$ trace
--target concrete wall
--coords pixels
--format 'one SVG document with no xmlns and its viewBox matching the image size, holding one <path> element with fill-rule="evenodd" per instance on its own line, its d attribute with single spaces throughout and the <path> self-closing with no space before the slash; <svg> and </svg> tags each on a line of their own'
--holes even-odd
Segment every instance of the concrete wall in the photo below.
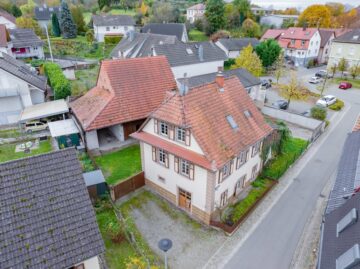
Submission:
<svg viewBox="0 0 360 269">
<path fill-rule="evenodd" d="M 261 85 L 257 85 L 250 87 L 246 89 L 249 93 L 249 97 L 250 96 L 252 100 L 254 100 L 257 106 L 261 108 L 264 105 L 265 101 L 266 94 L 266 90 L 261 87 Z"/>
<path fill-rule="evenodd" d="M 0 125 L 10 124 L 18 122 L 21 112 L 23 108 L 21 102 L 21 100 L 19 96 L 12 96 L 10 97 L 4 97 L 0 98 Z"/>
<path fill-rule="evenodd" d="M 328 63 L 328 68 L 329 68 L 334 64 L 338 64 L 340 60 L 340 59 L 345 58 L 348 64 L 348 67 L 355 66 L 359 64 L 360 62 L 360 44 L 348 43 L 332 42 L 330 50 L 330 53 Z"/>
<path fill-rule="evenodd" d="M 98 42 L 104 42 L 104 39 L 105 35 L 112 35 L 116 34 L 121 35 L 125 35 L 128 31 L 135 30 L 135 27 L 133 26 L 95 26 L 94 24 L 94 29 L 95 37 Z"/>
<path fill-rule="evenodd" d="M 97 256 L 94 257 L 89 259 L 75 265 L 76 266 L 82 264 L 84 264 L 84 268 L 87 269 L 98 269 L 102 268 L 100 266 L 99 260 Z"/>
<path fill-rule="evenodd" d="M 97 130 L 93 130 L 85 133 L 86 145 L 89 150 L 98 149 L 99 147 L 99 143 L 97 134 Z"/>
<path fill-rule="evenodd" d="M 187 73 L 187 77 L 191 77 L 196 76 L 212 73 L 214 73 L 218 71 L 218 67 L 223 67 L 224 61 L 215 61 L 213 62 L 207 62 L 195 64 L 179 66 L 171 67 L 172 71 L 174 75 L 175 79 L 182 78 L 184 77 L 184 73 Z"/>
<path fill-rule="evenodd" d="M 68 68 L 70 69 L 64 69 L 63 72 L 64 75 L 67 79 L 72 80 L 76 80 L 75 71 L 73 68 Z"/>
<path fill-rule="evenodd" d="M 32 99 L 32 104 L 39 104 L 45 102 L 45 97 L 44 92 L 41 91 L 37 89 L 31 89 L 30 91 L 31 101 Z"/>
<path fill-rule="evenodd" d="M 112 133 L 119 141 L 123 142 L 125 140 L 124 137 L 124 129 L 122 124 L 117 124 L 119 125 L 116 125 L 109 127 L 109 129 Z"/>
</svg>

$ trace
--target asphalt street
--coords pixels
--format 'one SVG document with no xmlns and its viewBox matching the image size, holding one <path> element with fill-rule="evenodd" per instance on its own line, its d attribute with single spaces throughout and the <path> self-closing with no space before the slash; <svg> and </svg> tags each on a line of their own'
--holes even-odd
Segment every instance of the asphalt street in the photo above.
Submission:
<svg viewBox="0 0 360 269">
<path fill-rule="evenodd" d="M 305 225 L 313 209 L 320 194 L 326 183 L 335 172 L 346 136 L 351 130 L 360 111 L 360 89 L 353 89 L 346 91 L 339 91 L 335 84 L 327 89 L 327 94 L 333 94 L 345 101 L 347 106 L 343 116 L 337 123 L 332 125 L 322 138 L 321 144 L 317 151 L 311 156 L 309 161 L 306 165 L 299 173 L 290 186 L 283 194 L 275 205 L 271 208 L 269 212 L 252 233 L 243 243 L 229 261 L 223 268 L 250 269 L 257 269 L 261 268 L 274 269 L 284 269 L 289 268 L 295 251 Z M 310 72 L 303 75 L 306 76 L 312 75 Z"/>
</svg>

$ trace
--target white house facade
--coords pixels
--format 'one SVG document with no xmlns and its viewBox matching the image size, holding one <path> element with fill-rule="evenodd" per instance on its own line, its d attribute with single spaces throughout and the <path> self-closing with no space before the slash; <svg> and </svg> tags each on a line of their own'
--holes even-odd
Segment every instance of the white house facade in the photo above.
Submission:
<svg viewBox="0 0 360 269">
<path fill-rule="evenodd" d="M 130 31 L 135 31 L 135 23 L 131 16 L 125 15 L 93 15 L 93 24 L 95 39 L 99 42 L 104 42 L 105 36 L 122 36 L 126 35 Z"/>
<path fill-rule="evenodd" d="M 224 51 L 228 58 L 233 59 L 237 58 L 240 54 L 241 50 L 249 45 L 251 45 L 254 49 L 259 43 L 259 41 L 255 38 L 222 38 L 224 39 L 219 39 L 215 44 L 221 49 Z"/>
<path fill-rule="evenodd" d="M 186 16 L 187 20 L 191 23 L 194 23 L 197 19 L 201 19 L 204 16 L 206 7 L 205 4 L 200 3 L 195 5 L 194 5 L 188 8 L 187 9 Z"/>
<path fill-rule="evenodd" d="M 1 11 L 0 12 L 0 25 L 5 25 L 7 29 L 13 29 L 17 28 L 16 25 L 15 20 L 16 18 L 9 14 L 5 12 Z"/>
<path fill-rule="evenodd" d="M 171 67 L 171 69 L 174 75 L 175 79 L 182 78 L 183 78 L 185 73 L 187 77 L 189 77 L 197 76 L 201 75 L 213 73 L 218 71 L 219 67 L 223 67 L 224 61 L 213 61 L 211 62 L 198 63 L 187 65 L 175 66 Z"/>
</svg>

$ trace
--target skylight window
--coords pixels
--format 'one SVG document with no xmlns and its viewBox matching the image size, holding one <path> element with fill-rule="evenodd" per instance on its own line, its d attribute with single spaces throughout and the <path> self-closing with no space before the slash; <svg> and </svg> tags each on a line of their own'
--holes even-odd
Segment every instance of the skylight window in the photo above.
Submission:
<svg viewBox="0 0 360 269">
<path fill-rule="evenodd" d="M 249 110 L 245 110 L 244 113 L 244 115 L 248 118 L 252 117 L 252 115 L 250 111 Z"/>
<path fill-rule="evenodd" d="M 341 232 L 345 230 L 345 229 L 353 224 L 357 221 L 357 212 L 356 208 L 354 208 L 350 210 L 350 212 L 343 217 L 337 224 L 337 238 Z"/>
<path fill-rule="evenodd" d="M 336 269 L 349 269 L 358 264 L 359 264 L 360 260 L 360 251 L 359 244 L 355 244 L 355 245 L 344 253 L 339 257 L 336 260 Z"/>
<path fill-rule="evenodd" d="M 233 129 L 237 129 L 238 127 L 237 123 L 235 121 L 231 115 L 227 115 L 229 116 L 226 116 L 226 118 L 228 122 L 232 128 Z"/>
<path fill-rule="evenodd" d="M 186 48 L 186 50 L 187 54 L 192 55 L 193 53 L 192 49 L 190 48 Z"/>
</svg>

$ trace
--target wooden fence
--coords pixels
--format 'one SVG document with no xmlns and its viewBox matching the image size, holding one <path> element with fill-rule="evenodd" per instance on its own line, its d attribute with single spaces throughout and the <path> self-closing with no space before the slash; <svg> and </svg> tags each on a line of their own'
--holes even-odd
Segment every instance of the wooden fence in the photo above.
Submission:
<svg viewBox="0 0 360 269">
<path fill-rule="evenodd" d="M 109 186 L 111 199 L 114 201 L 140 188 L 145 185 L 145 183 L 144 172 L 141 172 L 137 174 L 132 176 L 125 180 L 115 185 L 111 185 Z"/>
</svg>

